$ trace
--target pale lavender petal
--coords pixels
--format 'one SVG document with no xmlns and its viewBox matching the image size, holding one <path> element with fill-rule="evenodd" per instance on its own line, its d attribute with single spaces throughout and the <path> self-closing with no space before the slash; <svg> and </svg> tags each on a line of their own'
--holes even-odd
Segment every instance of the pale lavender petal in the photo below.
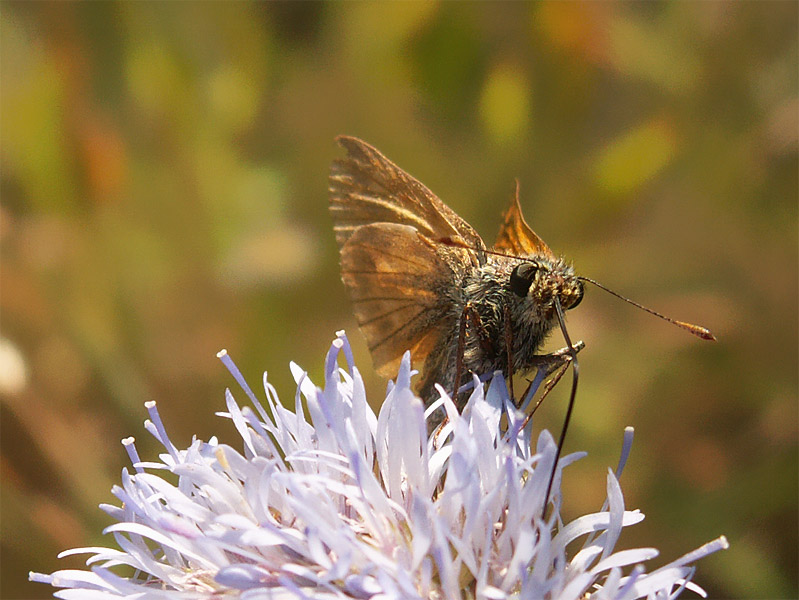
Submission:
<svg viewBox="0 0 799 600">
<path fill-rule="evenodd" d="M 622 491 L 614 473 L 609 468 L 607 478 L 607 483 L 606 487 L 609 506 L 609 524 L 602 540 L 604 547 L 602 558 L 603 559 L 610 555 L 613 551 L 621 533 L 624 515 L 624 501 Z"/>
<path fill-rule="evenodd" d="M 659 556 L 659 551 L 653 548 L 639 548 L 635 549 L 618 551 L 606 558 L 600 561 L 595 567 L 591 569 L 592 573 L 597 574 L 605 570 L 645 562 Z"/>
</svg>

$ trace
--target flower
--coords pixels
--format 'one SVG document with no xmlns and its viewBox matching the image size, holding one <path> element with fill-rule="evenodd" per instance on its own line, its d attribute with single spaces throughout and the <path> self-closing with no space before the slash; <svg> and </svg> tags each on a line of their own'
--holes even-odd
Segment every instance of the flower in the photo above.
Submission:
<svg viewBox="0 0 799 600">
<path fill-rule="evenodd" d="M 564 524 L 559 513 L 561 470 L 582 456 L 574 453 L 559 460 L 551 496 L 552 512 L 544 521 L 542 514 L 556 446 L 548 431 L 540 434 L 533 454 L 529 427 L 511 403 L 502 376 L 475 387 L 461 415 L 443 389 L 440 401 L 426 409 L 412 392 L 410 358 L 407 352 L 377 416 L 370 408 L 346 337 L 341 331 L 327 355 L 324 388 L 316 387 L 296 364 L 290 364 L 297 386 L 293 411 L 283 407 L 264 375 L 266 410 L 224 351 L 219 355 L 255 407 L 241 407 L 227 390 L 227 413 L 242 438 L 242 452 L 220 442 L 196 440 L 181 451 L 170 440 L 153 401 L 146 404 L 151 419 L 144 426 L 166 449 L 157 462 L 142 462 L 131 438 L 124 440 L 136 472 L 123 471 L 122 484 L 112 489 L 122 506 L 101 506 L 117 522 L 106 528 L 119 548 L 79 548 L 61 554 L 89 553 L 88 570 L 61 570 L 48 575 L 31 573 L 29 579 L 62 588 L 54 594 L 62 599 L 153 598 L 331 599 L 336 598 L 412 599 L 597 598 L 673 598 L 686 588 L 703 591 L 690 581 L 696 560 L 728 545 L 722 537 L 648 574 L 641 565 L 658 554 L 654 548 L 613 551 L 621 530 L 644 519 L 639 511 L 626 511 L 618 477 L 631 445 L 633 431 L 627 430 L 619 469 L 608 472 L 606 507 Z M 439 434 L 428 436 L 426 418 L 443 409 L 449 418 Z M 121 564 L 134 569 L 127 577 L 113 572 Z M 158 473 L 177 475 L 176 485 Z M 337 366 L 342 352 L 348 368 Z"/>
</svg>

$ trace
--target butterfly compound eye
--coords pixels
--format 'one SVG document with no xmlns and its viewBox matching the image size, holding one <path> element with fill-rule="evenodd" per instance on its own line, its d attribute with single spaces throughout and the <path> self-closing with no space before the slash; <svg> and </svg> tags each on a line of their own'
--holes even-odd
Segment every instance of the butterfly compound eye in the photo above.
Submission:
<svg viewBox="0 0 799 600">
<path fill-rule="evenodd" d="M 509 284 L 510 288 L 517 296 L 522 297 L 526 296 L 534 279 L 538 266 L 536 263 L 528 262 L 516 266 L 511 273 Z"/>
<path fill-rule="evenodd" d="M 574 300 L 571 304 L 566 310 L 570 310 L 578 306 L 582 300 L 584 295 L 584 287 L 582 282 L 578 280 L 578 292 Z"/>
</svg>

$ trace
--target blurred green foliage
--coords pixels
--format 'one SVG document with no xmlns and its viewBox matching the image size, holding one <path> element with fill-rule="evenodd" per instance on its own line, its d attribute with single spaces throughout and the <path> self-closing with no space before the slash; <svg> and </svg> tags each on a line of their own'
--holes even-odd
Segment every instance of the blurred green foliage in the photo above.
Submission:
<svg viewBox="0 0 799 600">
<path fill-rule="evenodd" d="M 708 325 L 720 338 L 714 346 L 696 340 L 593 289 L 570 319 L 571 336 L 586 341 L 577 409 L 567 447 L 591 452 L 565 482 L 572 514 L 600 507 L 606 466 L 615 464 L 624 425 L 635 425 L 639 436 L 623 482 L 628 506 L 641 508 L 649 519 L 626 534 L 625 544 L 659 546 L 664 562 L 722 533 L 733 547 L 699 564 L 697 579 L 716 598 L 785 598 L 797 596 L 797 141 L 799 126 L 796 2 L 605 3 L 22 3 L 4 2 L 0 8 L 0 122 L 2 271 L 0 369 L 2 404 L 2 597 L 48 597 L 51 589 L 25 582 L 28 570 L 49 571 L 82 563 L 80 557 L 56 561 L 58 550 L 105 543 L 99 532 L 108 521 L 98 509 L 128 460 L 118 440 L 135 433 L 143 458 L 158 450 L 141 428 L 144 400 L 156 399 L 176 442 L 215 435 L 234 440 L 230 427 L 211 413 L 223 408 L 223 389 L 233 383 L 214 355 L 226 346 L 255 388 L 265 368 L 286 402 L 294 397 L 287 361 L 294 359 L 318 378 L 324 353 L 337 329 L 348 329 L 363 371 L 371 364 L 338 278 L 337 255 L 326 207 L 326 177 L 338 134 L 360 135 L 425 183 L 491 240 L 518 176 L 527 219 L 553 248 L 573 259 L 579 271 L 670 315 Z M 557 430 L 564 402 L 552 400 L 538 423 Z M 378 399 L 385 383 L 370 374 L 370 391 Z"/>
</svg>

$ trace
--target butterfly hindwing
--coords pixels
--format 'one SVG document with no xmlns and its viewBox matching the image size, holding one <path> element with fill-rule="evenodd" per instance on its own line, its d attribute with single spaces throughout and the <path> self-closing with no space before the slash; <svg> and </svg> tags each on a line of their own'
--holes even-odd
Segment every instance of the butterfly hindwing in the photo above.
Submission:
<svg viewBox="0 0 799 600">
<path fill-rule="evenodd" d="M 376 368 L 381 375 L 394 376 L 398 362 L 405 350 L 411 350 L 415 356 L 422 357 L 439 341 L 441 334 L 454 327 L 452 315 L 448 314 L 449 304 L 440 296 L 452 283 L 452 272 L 433 247 L 411 226 L 392 223 L 377 223 L 358 227 L 341 248 L 341 276 L 351 296 L 354 311 L 360 327 L 366 337 Z"/>
</svg>

